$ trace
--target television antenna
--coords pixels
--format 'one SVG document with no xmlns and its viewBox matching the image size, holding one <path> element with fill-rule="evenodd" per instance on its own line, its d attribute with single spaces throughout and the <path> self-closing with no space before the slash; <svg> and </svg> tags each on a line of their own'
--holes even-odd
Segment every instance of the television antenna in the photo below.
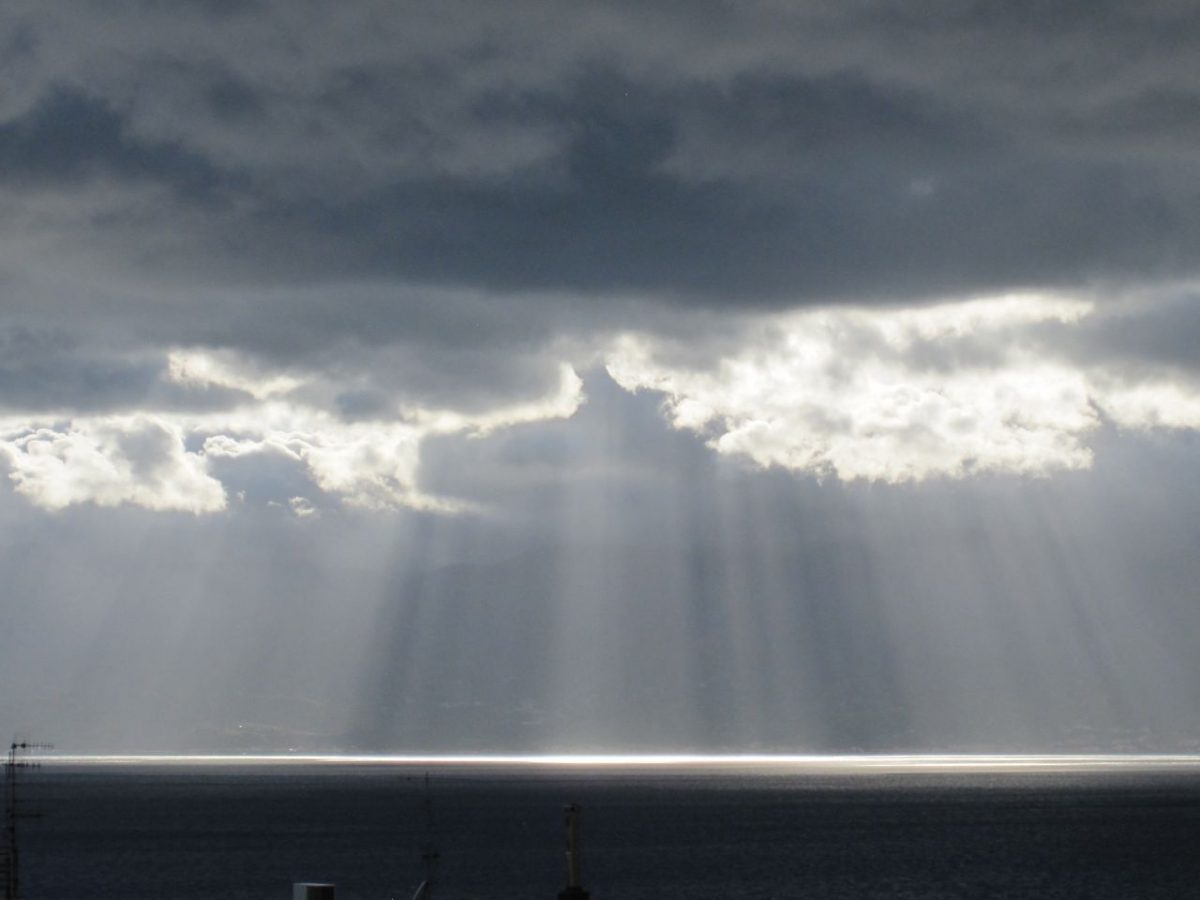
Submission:
<svg viewBox="0 0 1200 900">
<path fill-rule="evenodd" d="M 18 792 L 18 775 L 22 770 L 39 767 L 37 763 L 26 758 L 32 752 L 54 749 L 51 744 L 12 740 L 4 762 L 5 801 L 4 844 L 0 852 L 0 872 L 3 876 L 5 888 L 4 900 L 19 900 L 20 892 L 18 838 L 18 823 L 21 819 L 38 818 L 40 814 L 26 811 L 21 807 Z"/>
</svg>

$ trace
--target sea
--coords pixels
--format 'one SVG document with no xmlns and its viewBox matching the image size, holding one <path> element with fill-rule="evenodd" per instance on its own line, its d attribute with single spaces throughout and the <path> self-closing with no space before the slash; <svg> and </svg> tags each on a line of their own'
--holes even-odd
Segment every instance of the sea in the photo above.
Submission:
<svg viewBox="0 0 1200 900">
<path fill-rule="evenodd" d="M 423 879 L 433 876 L 429 897 L 552 900 L 566 884 L 564 807 L 574 803 L 579 809 L 581 881 L 593 900 L 658 900 L 662 898 L 838 898 L 1200 898 L 1200 765 L 1066 762 L 786 761 L 291 760 L 287 759 L 53 760 L 20 772 L 18 838 L 22 898 L 29 900 L 289 900 L 294 882 L 334 882 L 338 900 L 409 900 Z"/>
</svg>

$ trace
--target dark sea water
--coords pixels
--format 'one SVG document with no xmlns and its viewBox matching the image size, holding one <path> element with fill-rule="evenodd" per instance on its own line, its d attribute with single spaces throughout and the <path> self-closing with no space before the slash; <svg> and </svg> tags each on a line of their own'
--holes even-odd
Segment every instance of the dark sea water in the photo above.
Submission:
<svg viewBox="0 0 1200 900">
<path fill-rule="evenodd" d="M 1200 778 L 1188 773 L 803 775 L 766 771 L 340 766 L 286 767 L 67 767 L 51 764 L 25 775 L 23 797 L 44 816 L 21 824 L 23 895 L 27 900 L 289 898 L 293 881 L 333 881 L 340 899 L 409 898 L 421 878 L 420 846 L 426 839 L 424 772 L 429 768 L 435 838 L 441 853 L 437 896 L 444 898 L 554 898 L 564 884 L 562 808 L 567 801 L 582 806 L 583 882 L 595 900 L 661 898 L 1200 898 Z"/>
</svg>

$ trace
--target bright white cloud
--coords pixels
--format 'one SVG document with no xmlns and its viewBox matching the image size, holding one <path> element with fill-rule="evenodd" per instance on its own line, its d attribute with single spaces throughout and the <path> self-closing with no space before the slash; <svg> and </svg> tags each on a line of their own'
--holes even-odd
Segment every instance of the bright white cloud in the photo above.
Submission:
<svg viewBox="0 0 1200 900">
<path fill-rule="evenodd" d="M 1038 474 L 1091 466 L 1090 436 L 1105 422 L 1129 428 L 1200 428 L 1200 390 L 1172 376 L 1111 371 L 1056 356 L 1034 332 L 1049 323 L 1070 329 L 1091 314 L 1091 304 L 1062 296 L 1014 295 L 911 309 L 822 309 L 765 317 L 739 332 L 746 337 L 709 363 L 691 347 L 682 352 L 662 338 L 628 333 L 605 356 L 608 371 L 624 389 L 660 391 L 665 413 L 675 427 L 700 433 L 717 452 L 749 458 L 753 463 L 840 478 L 898 482 L 990 472 Z M 161 377 L 175 384 L 226 389 L 239 405 L 219 410 L 148 410 L 122 415 L 31 414 L 0 420 L 0 454 L 15 490 L 38 506 L 53 510 L 84 503 L 211 514 L 269 482 L 258 494 L 301 517 L 329 501 L 370 509 L 404 507 L 455 511 L 461 503 L 422 491 L 419 475 L 423 446 L 432 435 L 480 436 L 515 425 L 570 417 L 583 401 L 582 381 L 570 365 L 561 364 L 557 386 L 542 396 L 474 411 L 383 405 L 374 417 L 348 419 L 336 410 L 336 399 L 347 387 L 330 373 L 270 370 L 233 352 L 171 351 Z"/>
<path fill-rule="evenodd" d="M 198 432 L 216 431 L 204 440 L 203 451 L 209 459 L 235 459 L 274 452 L 294 460 L 305 469 L 317 488 L 352 505 L 377 509 L 403 505 L 422 508 L 450 508 L 449 504 L 419 493 L 416 482 L 421 440 L 428 432 L 416 426 L 400 423 L 363 422 L 345 423 L 317 410 L 290 407 L 272 411 L 259 423 L 241 419 L 197 423 Z"/>
<path fill-rule="evenodd" d="M 292 375 L 273 373 L 264 374 L 247 365 L 245 361 L 228 352 L 203 351 L 177 348 L 167 354 L 167 379 L 179 384 L 198 387 L 221 387 L 244 392 L 259 400 L 286 393 L 300 386 L 304 381 Z"/>
<path fill-rule="evenodd" d="M 240 407 L 214 412 L 162 412 L 122 416 L 79 416 L 56 420 L 12 419 L 0 422 L 0 457 L 6 460 L 14 489 L 38 506 L 54 510 L 85 502 L 108 506 L 130 504 L 152 509 L 208 513 L 226 508 L 226 488 L 212 472 L 214 463 L 270 457 L 293 461 L 322 493 L 350 505 L 381 510 L 401 506 L 447 510 L 461 508 L 453 502 L 423 493 L 416 482 L 422 442 L 432 434 L 482 434 L 495 429 L 573 414 L 583 399 L 581 381 L 570 366 L 561 367 L 559 387 L 546 397 L 470 414 L 416 408 L 395 419 L 347 421 L 327 410 L 295 398 L 288 393 L 307 384 L 302 376 L 260 371 L 233 356 L 176 352 L 170 355 L 165 378 L 190 385 L 235 388 L 248 398 Z M 302 517 L 315 511 L 309 498 L 285 497 L 292 512 Z"/>
<path fill-rule="evenodd" d="M 700 432 L 718 452 L 745 456 L 758 464 L 839 477 L 894 482 L 989 471 L 1034 474 L 1089 467 L 1093 457 L 1086 438 L 1106 417 L 1124 427 L 1200 427 L 1200 394 L 1166 380 L 1131 384 L 1068 361 L 1050 358 L 1028 340 L 1028 328 L 1045 322 L 1076 323 L 1090 314 L 1091 305 L 1074 299 L 1037 295 L 1016 295 L 906 310 L 853 309 L 808 311 L 769 319 L 746 346 L 705 369 L 663 361 L 670 349 L 646 336 L 625 335 L 607 357 L 607 370 L 625 389 L 663 392 L 665 413 L 675 427 Z"/>
<path fill-rule="evenodd" d="M 1140 429 L 1153 428 L 1200 429 L 1200 391 L 1187 385 L 1163 381 L 1143 381 L 1123 384 L 1113 379 L 1098 378 L 1097 391 L 1098 403 L 1108 417 L 1121 426 Z"/>
<path fill-rule="evenodd" d="M 64 423 L 0 422 L 0 453 L 9 461 L 9 476 L 17 492 L 44 508 L 55 510 L 87 501 L 104 507 L 131 504 L 154 510 L 175 510 L 199 513 L 219 511 L 226 506 L 225 490 L 219 482 L 208 474 L 204 456 L 186 450 L 180 425 L 165 418 L 138 415 L 119 417 L 92 417 Z"/>
<path fill-rule="evenodd" d="M 467 415 L 449 411 L 418 411 L 413 418 L 424 426 L 438 432 L 465 432 L 478 437 L 500 428 L 550 419 L 569 418 L 578 408 L 583 399 L 582 380 L 570 365 L 561 364 L 559 368 L 559 385 L 555 393 L 533 401 L 508 405 L 492 410 Z"/>
</svg>

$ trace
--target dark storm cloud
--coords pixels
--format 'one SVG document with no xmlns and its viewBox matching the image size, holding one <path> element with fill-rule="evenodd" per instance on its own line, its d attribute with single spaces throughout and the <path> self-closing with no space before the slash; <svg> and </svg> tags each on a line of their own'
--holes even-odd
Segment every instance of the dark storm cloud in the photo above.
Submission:
<svg viewBox="0 0 1200 900">
<path fill-rule="evenodd" d="M 21 84 L 25 105 L 0 130 L 0 150 L 10 191 L 48 180 L 103 178 L 114 185 L 154 179 L 175 191 L 174 205 L 123 233 L 126 265 L 143 274 L 285 282 L 371 277 L 506 292 L 545 289 L 656 296 L 717 307 L 974 292 L 1007 286 L 1188 273 L 1200 245 L 1191 151 L 1199 93 L 1182 66 L 1197 36 L 1172 6 L 1062 8 L 980 6 L 891 11 L 851 4 L 772 12 L 756 5 L 637 9 L 609 4 L 547 11 L 517 5 L 503 17 L 473 4 L 454 4 L 455 30 L 441 13 L 364 5 L 340 10 L 248 8 L 234 18 L 200 5 L 176 20 L 154 5 L 122 5 L 100 17 L 70 23 L 32 8 L 12 24 L 42 61 Z M 85 24 L 113 31 L 126 56 L 118 62 L 77 46 Z M 154 231 L 171 223 L 184 236 L 157 251 Z M 219 189 L 227 203 L 193 209 Z M 661 29 L 655 50 L 643 38 L 646 27 Z"/>
<path fill-rule="evenodd" d="M 110 178 L 119 181 L 154 181 L 166 184 L 194 200 L 212 192 L 218 179 L 215 170 L 205 159 L 168 144 L 153 144 L 129 138 L 122 117 L 102 101 L 74 92 L 51 90 L 32 110 L 0 127 L 0 176 L 8 188 L 25 188 L 48 184 L 60 185 L 96 178 Z"/>
<path fill-rule="evenodd" d="M 396 178 L 361 197 L 292 197 L 246 188 L 247 212 L 229 205 L 206 211 L 189 225 L 192 240 L 161 254 L 162 264 L 195 274 L 200 258 L 223 260 L 235 272 L 281 281 L 362 277 L 464 285 L 505 292 L 550 289 L 606 294 L 640 293 L 715 306 L 984 290 L 1025 283 L 1058 283 L 1138 272 L 1157 275 L 1183 272 L 1198 246 L 1190 193 L 1173 198 L 1152 166 L 1055 156 L 991 143 L 971 123 L 939 122 L 864 83 L 782 82 L 766 79 L 720 96 L 667 94 L 628 103 L 625 92 L 640 93 L 637 84 L 600 89 L 586 81 L 544 116 L 571 124 L 559 156 L 546 176 L 506 181 L 437 175 Z M 0 135 L 11 177 L 52 180 L 103 175 L 117 182 L 153 180 L 195 202 L 236 178 L 190 152 L 128 143 L 110 109 L 57 95 Z M 722 166 L 748 154 L 750 178 L 686 172 L 710 148 Z M 680 114 L 703 122 L 701 156 L 680 142 Z"/>
</svg>

